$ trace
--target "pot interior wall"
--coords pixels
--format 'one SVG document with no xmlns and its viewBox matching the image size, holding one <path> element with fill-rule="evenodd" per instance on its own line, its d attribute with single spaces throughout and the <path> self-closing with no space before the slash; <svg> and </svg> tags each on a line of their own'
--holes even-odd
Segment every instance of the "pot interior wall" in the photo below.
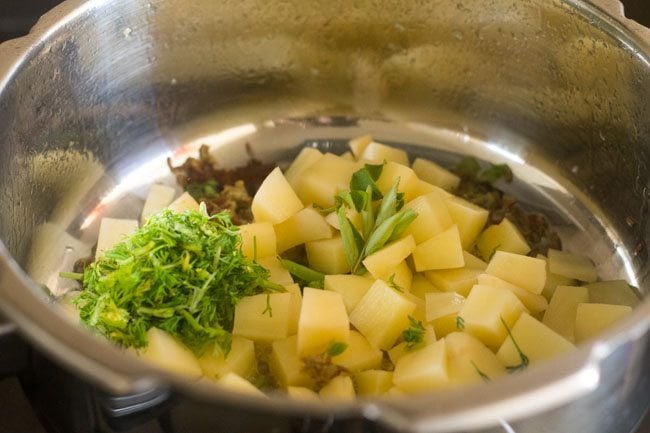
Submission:
<svg viewBox="0 0 650 433">
<path fill-rule="evenodd" d="M 455 131 L 467 145 L 457 144 L 453 152 L 481 154 L 479 147 L 489 145 L 494 159 L 513 158 L 555 179 L 591 212 L 607 238 L 598 264 L 626 262 L 626 271 L 646 292 L 648 155 L 650 147 L 650 78 L 647 59 L 612 23 L 563 2 L 483 0 L 411 2 L 332 1 L 316 6 L 302 2 L 215 1 L 210 0 L 133 2 L 118 0 L 99 12 L 100 2 L 91 2 L 29 51 L 0 94 L 0 238 L 23 267 L 30 267 L 29 250 L 34 234 L 46 230 L 81 238 L 97 216 L 108 214 L 106 204 L 139 187 L 124 185 L 128 174 L 148 164 L 163 163 L 170 150 L 183 157 L 187 142 L 222 131 L 221 142 L 240 143 L 226 154 L 240 154 L 247 138 L 263 158 L 275 158 L 308 137 L 333 138 L 351 137 L 364 129 L 384 139 L 428 147 L 445 147 L 438 134 L 423 134 L 426 128 Z M 127 195 L 120 208 L 137 207 L 139 196 Z M 257 136 L 246 136 L 246 125 L 256 127 Z"/>
</svg>

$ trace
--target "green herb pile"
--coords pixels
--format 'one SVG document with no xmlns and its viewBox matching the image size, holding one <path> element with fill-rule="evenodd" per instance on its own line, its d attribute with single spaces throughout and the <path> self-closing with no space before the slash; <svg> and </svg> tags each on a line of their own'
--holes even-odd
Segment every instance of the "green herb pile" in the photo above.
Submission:
<svg viewBox="0 0 650 433">
<path fill-rule="evenodd" d="M 242 297 L 275 290 L 282 291 L 282 287 L 268 281 L 268 271 L 242 254 L 238 229 L 224 212 L 209 217 L 203 204 L 201 210 L 178 213 L 166 210 L 154 215 L 132 236 L 117 244 L 84 270 L 83 274 L 68 275 L 82 280 L 83 290 L 76 300 L 82 321 L 121 346 L 139 348 L 147 345 L 146 331 L 152 327 L 163 329 L 178 339 L 197 354 L 201 354 L 209 344 L 215 342 L 227 352 L 230 346 L 235 306 Z"/>
</svg>

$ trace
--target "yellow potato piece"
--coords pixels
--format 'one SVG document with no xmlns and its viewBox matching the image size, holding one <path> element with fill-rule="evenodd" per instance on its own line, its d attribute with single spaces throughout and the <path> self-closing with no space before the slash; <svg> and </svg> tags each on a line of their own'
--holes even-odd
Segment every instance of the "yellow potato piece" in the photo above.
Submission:
<svg viewBox="0 0 650 433">
<path fill-rule="evenodd" d="M 160 211 L 166 207 L 172 202 L 175 195 L 175 188 L 159 184 L 153 184 L 150 188 L 141 213 L 140 223 L 144 224 L 151 215 Z"/>
<path fill-rule="evenodd" d="M 450 228 L 443 232 L 416 246 L 413 252 L 413 259 L 416 271 L 420 272 L 429 270 L 461 268 L 464 266 L 463 250 L 457 225 L 452 225 Z"/>
<path fill-rule="evenodd" d="M 233 334 L 259 342 L 270 342 L 288 337 L 291 329 L 292 322 L 296 322 L 295 311 L 292 307 L 292 293 L 287 292 L 283 293 L 260 294 L 242 297 L 235 307 Z"/>
<path fill-rule="evenodd" d="M 384 164 L 380 177 L 377 179 L 376 184 L 380 191 L 385 195 L 393 185 L 397 179 L 399 179 L 398 192 L 404 192 L 404 201 L 409 202 L 415 198 L 419 189 L 419 180 L 413 170 L 409 167 L 400 163 L 389 161 Z"/>
<path fill-rule="evenodd" d="M 231 372 L 245 378 L 248 377 L 255 371 L 257 363 L 253 341 L 242 337 L 233 336 L 230 351 L 226 354 L 221 350 L 210 347 L 206 351 L 198 360 L 200 366 L 205 376 L 209 378 L 219 378 Z"/>
<path fill-rule="evenodd" d="M 125 240 L 129 236 L 133 234 L 138 228 L 138 221 L 129 219 L 118 219 L 105 217 L 101 220 L 97 244 L 95 256 L 95 259 L 101 257 L 104 252 L 113 248 L 116 244 Z"/>
<path fill-rule="evenodd" d="M 324 208 L 330 207 L 335 204 L 335 195 L 339 192 L 348 188 L 351 176 L 359 168 L 359 164 L 345 159 L 330 153 L 326 153 L 306 170 L 300 176 L 300 181 L 296 186 L 296 192 L 301 201 L 305 204 L 316 204 Z"/>
<path fill-rule="evenodd" d="M 296 190 L 301 181 L 301 175 L 305 172 L 320 159 L 323 155 L 319 150 L 309 147 L 304 147 L 284 174 L 287 180 L 294 190 Z"/>
<path fill-rule="evenodd" d="M 269 365 L 271 372 L 280 385 L 285 388 L 289 386 L 301 386 L 313 389 L 315 385 L 313 381 L 303 369 L 304 364 L 297 352 L 297 336 L 294 335 L 286 339 L 273 341 L 269 361 Z"/>
<path fill-rule="evenodd" d="M 289 398 L 297 400 L 308 401 L 320 401 L 319 395 L 314 391 L 310 389 L 305 387 L 295 386 L 289 386 L 286 391 Z"/>
<path fill-rule="evenodd" d="M 282 265 L 277 256 L 272 255 L 260 258 L 255 261 L 260 265 L 269 271 L 269 281 L 273 282 L 278 284 L 285 285 L 293 284 L 293 279 L 291 275 Z"/>
<path fill-rule="evenodd" d="M 631 313 L 632 308 L 628 306 L 593 303 L 581 303 L 577 305 L 575 328 L 575 339 L 579 342 L 588 339 L 597 335 L 625 316 Z"/>
<path fill-rule="evenodd" d="M 451 191 L 457 188 L 460 181 L 459 177 L 432 161 L 421 158 L 416 158 L 412 164 L 412 168 L 418 177 L 424 181 L 439 187 L 445 190 Z"/>
<path fill-rule="evenodd" d="M 173 211 L 173 212 L 180 213 L 188 210 L 197 211 L 199 210 L 199 204 L 188 192 L 184 192 L 170 204 L 167 208 Z"/>
<path fill-rule="evenodd" d="M 425 277 L 437 288 L 443 291 L 450 292 L 456 292 L 463 296 L 467 296 L 472 287 L 477 284 L 477 277 L 484 271 L 477 269 L 471 269 L 464 267 L 463 268 L 453 269 L 434 270 L 424 272 Z"/>
<path fill-rule="evenodd" d="M 147 339 L 148 343 L 146 347 L 138 352 L 138 356 L 161 369 L 193 378 L 199 378 L 203 373 L 197 359 L 194 355 L 188 348 L 166 332 L 158 328 L 152 327 L 147 332 Z"/>
<path fill-rule="evenodd" d="M 393 162 L 408 166 L 409 164 L 408 154 L 403 150 L 392 147 L 391 146 L 372 141 L 366 145 L 359 159 L 375 163 L 382 163 L 385 161 Z"/>
<path fill-rule="evenodd" d="M 454 292 L 433 292 L 425 294 L 426 314 L 426 321 L 430 322 L 436 319 L 447 316 L 451 314 L 458 313 L 461 309 L 465 300 L 463 296 Z"/>
<path fill-rule="evenodd" d="M 523 255 L 511 253 L 503 251 L 496 251 L 486 268 L 485 273 L 495 276 L 535 294 L 541 294 L 545 284 L 546 276 L 546 264 L 544 260 Z"/>
<path fill-rule="evenodd" d="M 379 396 L 384 394 L 394 385 L 392 384 L 393 378 L 393 373 L 389 371 L 373 369 L 374 370 L 367 370 L 357 373 L 353 378 L 358 395 L 367 396 Z"/>
<path fill-rule="evenodd" d="M 553 249 L 549 249 L 548 254 L 548 259 L 549 269 L 551 273 L 565 277 L 585 282 L 591 283 L 596 281 L 598 277 L 597 271 L 592 261 L 586 256 L 570 253 Z"/>
<path fill-rule="evenodd" d="M 487 210 L 475 205 L 464 199 L 449 194 L 444 196 L 447 206 L 450 215 L 453 223 L 457 225 L 463 249 L 469 250 L 486 224 L 489 213 Z"/>
<path fill-rule="evenodd" d="M 376 369 L 380 367 L 382 362 L 383 352 L 380 350 L 372 347 L 364 336 L 357 331 L 351 330 L 350 333 L 347 348 L 339 355 L 332 357 L 332 362 L 345 368 L 350 372 L 354 373 L 370 369 Z"/>
<path fill-rule="evenodd" d="M 234 373 L 230 372 L 225 375 L 216 381 L 216 384 L 220 387 L 227 389 L 230 391 L 234 392 L 254 396 L 263 397 L 267 398 L 265 394 L 251 383 L 245 379 Z"/>
<path fill-rule="evenodd" d="M 259 223 L 252 223 L 239 226 L 239 230 L 241 238 L 241 251 L 248 259 L 258 259 L 276 255 L 276 236 L 272 224 L 268 222 L 263 222 Z"/>
<path fill-rule="evenodd" d="M 324 289 L 333 291 L 341 294 L 347 312 L 350 313 L 372 285 L 374 283 L 375 279 L 362 276 L 347 274 L 337 274 L 335 275 L 326 275 L 324 279 Z"/>
<path fill-rule="evenodd" d="M 255 222 L 269 222 L 273 224 L 281 223 L 300 210 L 304 207 L 301 201 L 291 186 L 282 173 L 278 166 L 264 179 L 254 197 L 251 205 L 251 209 Z"/>
<path fill-rule="evenodd" d="M 524 305 L 532 314 L 536 314 L 546 310 L 548 307 L 548 301 L 541 295 L 537 295 L 490 274 L 480 274 L 477 278 L 478 284 L 504 288 L 515 294 Z"/>
<path fill-rule="evenodd" d="M 425 195 L 419 196 L 405 204 L 404 208 L 414 210 L 418 215 L 415 219 L 407 228 L 404 233 L 412 235 L 416 243 L 419 244 L 441 233 L 450 228 L 453 223 L 445 202 L 441 195 L 435 191 Z"/>
<path fill-rule="evenodd" d="M 298 338 L 297 342 L 298 352 L 301 356 L 311 355 L 323 353 L 334 342 L 349 343 L 350 323 L 342 296 L 336 292 L 306 287 L 303 290 L 303 297 L 297 334 Z"/>
<path fill-rule="evenodd" d="M 350 376 L 344 376 L 340 375 L 333 378 L 331 381 L 321 388 L 319 395 L 322 400 L 349 401 L 353 401 L 356 397 L 353 383 Z"/>
<path fill-rule="evenodd" d="M 563 286 L 558 286 L 555 291 L 543 318 L 543 323 L 571 342 L 575 342 L 575 327 L 577 310 L 578 304 L 589 302 L 589 296 L 587 287 Z"/>
<path fill-rule="evenodd" d="M 349 140 L 349 146 L 352 153 L 357 160 L 361 158 L 366 147 L 373 141 L 372 136 L 368 134 L 369 135 L 365 135 Z"/>
<path fill-rule="evenodd" d="M 441 340 L 405 355 L 400 358 L 395 367 L 393 374 L 393 382 L 400 390 L 411 393 L 425 392 L 442 388 L 448 383 L 449 379 L 447 369 L 447 354 L 445 340 Z"/>
<path fill-rule="evenodd" d="M 449 381 L 454 385 L 461 385 L 494 379 L 504 374 L 506 370 L 503 364 L 495 354 L 486 346 L 480 341 L 468 333 L 460 332 L 452 332 L 445 337 L 447 353 Z"/>
<path fill-rule="evenodd" d="M 373 277 L 378 278 L 389 276 L 394 273 L 394 269 L 410 255 L 416 247 L 415 241 L 412 236 L 408 235 L 387 245 L 364 259 L 362 263 Z"/>
<path fill-rule="evenodd" d="M 344 247 L 340 236 L 329 239 L 307 242 L 305 245 L 307 259 L 311 268 L 325 274 L 344 274 L 350 272 L 350 266 L 345 255 Z"/>
<path fill-rule="evenodd" d="M 498 250 L 525 255 L 531 250 L 524 237 L 512 222 L 505 218 L 498 224 L 489 226 L 481 233 L 476 242 L 476 247 L 484 260 L 489 261 L 493 254 Z"/>
<path fill-rule="evenodd" d="M 317 210 L 312 207 L 307 207 L 292 215 L 284 221 L 273 226 L 276 236 L 277 248 L 277 252 L 281 253 L 291 248 L 304 243 L 324 239 L 328 239 L 333 237 L 333 230 L 325 218 Z"/>
</svg>

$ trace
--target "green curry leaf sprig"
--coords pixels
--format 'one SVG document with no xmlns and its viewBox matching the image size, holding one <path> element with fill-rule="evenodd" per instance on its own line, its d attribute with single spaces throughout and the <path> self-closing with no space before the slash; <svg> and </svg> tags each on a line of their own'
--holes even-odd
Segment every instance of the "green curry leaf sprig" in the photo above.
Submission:
<svg viewBox="0 0 650 433">
<path fill-rule="evenodd" d="M 350 184 L 350 189 L 337 194 L 335 208 L 339 222 L 341 236 L 347 261 L 353 274 L 360 274 L 366 271 L 361 263 L 366 257 L 378 251 L 388 243 L 397 239 L 401 236 L 412 221 L 417 217 L 417 213 L 411 209 L 402 209 L 404 204 L 404 194 L 398 191 L 399 177 L 384 196 L 380 191 L 376 183 L 383 169 L 383 165 L 366 164 L 363 168 L 353 174 Z M 361 216 L 362 226 L 360 230 L 353 225 L 347 214 L 348 209 L 358 212 Z"/>
<path fill-rule="evenodd" d="M 229 349 L 236 303 L 244 296 L 273 291 L 283 291 L 283 287 L 268 281 L 268 271 L 241 253 L 239 231 L 225 211 L 209 217 L 203 204 L 200 210 L 180 213 L 164 210 L 153 216 L 131 236 L 118 243 L 85 269 L 83 275 L 83 290 L 75 301 L 79 308 L 82 321 L 121 346 L 139 348 L 147 345 L 146 331 L 152 327 L 163 329 L 178 339 L 198 354 L 202 353 L 210 343 L 216 342 L 226 353 Z"/>
</svg>

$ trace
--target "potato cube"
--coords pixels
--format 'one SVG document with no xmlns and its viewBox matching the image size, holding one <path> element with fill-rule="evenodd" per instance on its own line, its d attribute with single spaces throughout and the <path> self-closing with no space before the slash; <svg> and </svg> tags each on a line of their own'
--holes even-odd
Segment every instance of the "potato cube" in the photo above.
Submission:
<svg viewBox="0 0 650 433">
<path fill-rule="evenodd" d="M 225 375 L 217 380 L 216 384 L 220 387 L 227 389 L 232 392 L 254 396 L 263 397 L 267 397 L 264 393 L 256 387 L 250 382 L 236 374 L 232 372 L 230 372 Z"/>
<path fill-rule="evenodd" d="M 349 142 L 349 146 L 352 153 L 356 159 L 360 159 L 366 147 L 373 141 L 372 136 L 368 134 L 368 135 L 361 136 L 350 140 Z"/>
<path fill-rule="evenodd" d="M 573 279 L 554 274 L 550 272 L 548 260 L 543 254 L 539 254 L 535 257 L 545 260 L 546 264 L 546 279 L 542 295 L 549 301 L 552 297 L 556 287 L 560 285 L 577 285 L 577 281 Z"/>
<path fill-rule="evenodd" d="M 309 147 L 304 147 L 289 167 L 284 173 L 285 177 L 294 190 L 295 191 L 300 183 L 302 174 L 319 160 L 324 155 L 317 149 Z"/>
<path fill-rule="evenodd" d="M 341 158 L 354 162 L 356 161 L 356 159 L 352 153 L 351 151 L 346 151 L 340 155 Z"/>
<path fill-rule="evenodd" d="M 366 370 L 356 374 L 353 379 L 358 395 L 365 396 L 379 396 L 384 394 L 392 387 L 393 375 L 392 371 L 378 370 Z"/>
<path fill-rule="evenodd" d="M 298 327 L 298 353 L 303 356 L 323 353 L 332 342 L 349 343 L 349 330 L 350 324 L 342 296 L 336 292 L 305 287 L 303 291 L 303 298 Z"/>
<path fill-rule="evenodd" d="M 608 281 L 595 282 L 587 285 L 586 286 L 589 292 L 589 300 L 592 303 L 623 305 L 633 307 L 639 304 L 640 300 L 633 287 L 623 280 L 612 280 Z"/>
<path fill-rule="evenodd" d="M 575 327 L 577 310 L 578 304 L 589 302 L 589 296 L 587 287 L 563 286 L 558 286 L 555 291 L 543 318 L 543 323 L 571 342 L 575 342 Z"/>
<path fill-rule="evenodd" d="M 448 292 L 456 292 L 463 296 L 467 296 L 474 285 L 477 284 L 477 276 L 483 272 L 477 269 L 469 269 L 464 267 L 462 268 L 426 271 L 424 274 L 427 279 L 438 289 Z"/>
<path fill-rule="evenodd" d="M 491 350 L 480 341 L 468 333 L 460 332 L 453 332 L 445 337 L 447 351 L 448 371 L 449 378 L 453 385 L 462 385 L 475 382 L 491 380 L 504 374 L 506 370 L 503 364 Z"/>
<path fill-rule="evenodd" d="M 398 191 L 404 193 L 404 199 L 407 203 L 415 198 L 419 189 L 419 180 L 413 170 L 406 165 L 403 165 L 399 163 L 389 161 L 384 164 L 380 177 L 377 179 L 376 184 L 382 194 L 386 194 L 398 178 L 399 180 Z"/>
<path fill-rule="evenodd" d="M 105 217 L 101 220 L 95 256 L 95 259 L 99 258 L 104 252 L 113 248 L 117 243 L 121 242 L 134 233 L 138 228 L 138 224 L 137 220 L 108 218 Z"/>
<path fill-rule="evenodd" d="M 557 250 L 549 248 L 548 255 L 549 270 L 554 274 L 573 279 L 590 283 L 595 282 L 598 277 L 597 271 L 593 263 L 588 257 Z"/>
<path fill-rule="evenodd" d="M 298 329 L 299 320 L 300 314 L 302 307 L 302 292 L 300 286 L 296 283 L 292 283 L 294 284 L 285 285 L 286 291 L 291 294 L 291 300 L 289 308 L 289 316 L 288 335 L 293 335 L 297 333 Z"/>
<path fill-rule="evenodd" d="M 507 366 L 515 366 L 521 363 L 521 357 L 515 346 L 513 339 L 531 363 L 551 358 L 555 356 L 574 349 L 573 344 L 563 337 L 555 332 L 547 326 L 524 312 L 511 329 L 511 333 L 512 337 L 507 337 L 497 352 L 497 357 Z"/>
<path fill-rule="evenodd" d="M 408 166 L 409 164 L 408 154 L 403 150 L 373 141 L 366 145 L 359 159 L 369 161 L 373 163 L 382 163 L 385 161 L 394 162 L 403 165 Z"/>
<path fill-rule="evenodd" d="M 300 181 L 296 186 L 296 192 L 304 204 L 309 204 L 313 203 L 325 208 L 335 205 L 335 195 L 339 192 L 348 188 L 352 174 L 358 169 L 359 165 L 355 162 L 349 161 L 331 153 L 326 153 L 320 159 L 301 174 Z"/>
<path fill-rule="evenodd" d="M 279 293 L 261 294 L 242 297 L 235 307 L 234 323 L 232 334 L 258 342 L 269 342 L 285 338 L 289 336 L 292 322 L 296 321 L 295 312 L 292 308 L 292 293 Z"/>
<path fill-rule="evenodd" d="M 334 275 L 326 275 L 324 279 L 324 289 L 333 291 L 341 294 L 347 312 L 350 313 L 369 289 L 376 279 L 368 278 L 369 277 L 346 274 L 338 274 Z"/>
<path fill-rule="evenodd" d="M 421 158 L 416 158 L 412 164 L 412 168 L 420 179 L 448 191 L 452 191 L 455 190 L 460 182 L 460 178 L 454 174 L 432 161 Z"/>
<path fill-rule="evenodd" d="M 548 301 L 541 295 L 537 295 L 490 274 L 480 274 L 477 278 L 478 284 L 504 288 L 515 294 L 524 305 L 532 314 L 536 314 L 546 310 L 548 306 Z"/>
<path fill-rule="evenodd" d="M 427 345 L 435 343 L 437 340 L 434 328 L 430 325 L 424 325 L 425 333 L 421 342 L 414 344 L 410 344 L 404 340 L 387 351 L 389 357 L 394 366 L 396 365 L 400 358 L 407 354 L 422 348 Z"/>
<path fill-rule="evenodd" d="M 498 348 L 507 336 L 507 331 L 502 321 L 510 328 L 523 312 L 527 312 L 525 307 L 513 293 L 506 289 L 481 285 L 476 285 L 471 290 L 458 316 L 462 317 L 465 331 L 473 335 L 491 348 Z"/>
<path fill-rule="evenodd" d="M 438 293 L 441 291 L 433 285 L 424 275 L 425 274 L 417 273 L 413 276 L 411 287 L 409 292 L 415 296 L 421 299 L 425 299 L 426 293 Z"/>
<path fill-rule="evenodd" d="M 340 375 L 333 378 L 330 382 L 323 386 L 319 392 L 319 395 L 322 400 L 353 401 L 356 397 L 352 380 L 349 376 Z"/>
<path fill-rule="evenodd" d="M 336 356 L 332 357 L 332 362 L 345 368 L 351 373 L 355 373 L 363 370 L 380 368 L 383 356 L 382 350 L 371 347 L 366 338 L 357 331 L 351 330 L 347 347 L 342 353 Z"/>
<path fill-rule="evenodd" d="M 373 347 L 386 350 L 391 347 L 409 323 L 408 316 L 416 309 L 416 304 L 410 301 L 401 293 L 390 287 L 383 280 L 376 280 L 354 309 L 350 315 L 350 321 L 368 340 Z"/>
<path fill-rule="evenodd" d="M 260 265 L 269 271 L 269 281 L 273 282 L 278 284 L 285 285 L 293 284 L 293 279 L 291 275 L 282 265 L 277 256 L 270 255 L 265 257 L 259 258 L 255 261 Z"/>
<path fill-rule="evenodd" d="M 544 261 L 540 259 L 502 251 L 496 251 L 486 268 L 485 273 L 495 276 L 535 294 L 541 294 L 544 287 L 546 276 L 546 265 Z"/>
<path fill-rule="evenodd" d="M 239 226 L 239 230 L 241 238 L 241 248 L 242 252 L 247 258 L 255 260 L 266 257 L 276 255 L 276 236 L 272 224 L 268 222 L 263 222 L 259 223 L 252 223 Z"/>
<path fill-rule="evenodd" d="M 463 249 L 469 249 L 485 226 L 489 213 L 487 210 L 475 205 L 464 199 L 451 195 L 445 195 L 444 197 L 453 223 L 457 225 Z"/>
<path fill-rule="evenodd" d="M 580 303 L 577 307 L 575 329 L 575 337 L 576 341 L 580 342 L 595 336 L 631 312 L 632 308 L 628 306 L 607 304 L 587 303 Z"/>
<path fill-rule="evenodd" d="M 481 255 L 484 260 L 489 261 L 494 253 L 498 250 L 518 254 L 526 255 L 531 250 L 524 237 L 513 223 L 511 223 L 506 217 L 498 224 L 489 226 L 480 234 L 476 242 L 476 246 Z"/>
<path fill-rule="evenodd" d="M 151 215 L 160 211 L 167 207 L 173 200 L 175 195 L 175 189 L 171 187 L 159 184 L 153 184 L 150 188 L 143 207 L 140 220 L 141 224 L 144 224 Z"/>
<path fill-rule="evenodd" d="M 441 340 L 405 355 L 400 358 L 395 367 L 393 374 L 393 383 L 401 390 L 412 393 L 430 391 L 444 387 L 449 381 L 447 370 L 447 354 L 445 340 Z"/>
<path fill-rule="evenodd" d="M 256 361 L 254 345 L 253 341 L 242 337 L 233 336 L 230 351 L 226 354 L 218 348 L 210 347 L 198 360 L 200 366 L 205 376 L 209 378 L 219 378 L 231 372 L 245 378 L 250 376 L 255 370 L 256 366 Z"/>
<path fill-rule="evenodd" d="M 462 323 L 458 320 L 458 314 L 454 313 L 434 320 L 431 323 L 434 329 L 435 333 L 438 338 L 442 338 L 445 337 L 451 333 L 464 329 L 458 325 Z"/>
<path fill-rule="evenodd" d="M 393 269 L 387 270 L 382 276 L 381 274 L 379 278 L 385 281 L 395 288 L 399 290 L 410 292 L 413 277 L 413 273 L 411 269 L 405 260 L 396 265 Z"/>
<path fill-rule="evenodd" d="M 139 356 L 159 368 L 174 373 L 194 378 L 198 378 L 203 374 L 201 368 L 197 359 L 194 355 L 188 348 L 166 332 L 156 327 L 152 327 L 147 332 L 147 346 L 143 349 L 137 352 Z"/>
<path fill-rule="evenodd" d="M 363 223 L 361 214 L 357 212 L 354 208 L 345 208 L 345 213 L 348 218 L 354 227 L 358 230 L 362 230 L 362 225 Z M 329 225 L 337 230 L 340 230 L 340 223 L 336 212 L 331 212 L 324 218 Z"/>
<path fill-rule="evenodd" d="M 319 395 L 314 391 L 308 388 L 299 386 L 289 386 L 286 390 L 288 397 L 295 400 L 308 401 L 312 401 L 316 402 L 320 401 Z"/>
<path fill-rule="evenodd" d="M 394 273 L 394 269 L 399 263 L 404 261 L 414 250 L 416 246 L 415 242 L 412 236 L 408 235 L 383 247 L 383 248 L 365 258 L 362 263 L 373 277 L 378 278 L 384 277 L 388 274 Z"/>
<path fill-rule="evenodd" d="M 451 314 L 458 313 L 461 309 L 465 300 L 463 296 L 454 292 L 432 292 L 425 295 L 426 313 L 426 321 L 429 322 L 434 320 Z"/>
<path fill-rule="evenodd" d="M 279 167 L 276 167 L 264 180 L 254 197 L 250 207 L 256 223 L 269 222 L 273 224 L 277 224 L 284 221 L 294 214 L 303 209 L 303 205 L 291 186 L 282 173 Z"/>
<path fill-rule="evenodd" d="M 405 208 L 414 210 L 418 215 L 415 219 L 408 227 L 404 233 L 412 235 L 416 243 L 419 244 L 449 229 L 452 225 L 452 221 L 448 211 L 444 200 L 439 193 L 435 191 L 422 196 L 419 196 L 404 205 Z"/>
<path fill-rule="evenodd" d="M 475 256 L 471 254 L 466 251 L 463 251 L 463 255 L 465 263 L 465 268 L 470 269 L 485 270 L 487 267 L 487 263 Z"/>
<path fill-rule="evenodd" d="M 315 385 L 311 377 L 303 370 L 304 364 L 297 352 L 297 336 L 295 335 L 286 339 L 273 341 L 269 361 L 269 365 L 271 372 L 275 378 L 282 387 L 295 386 L 301 386 L 313 389 Z"/>
<path fill-rule="evenodd" d="M 329 239 L 307 242 L 305 245 L 307 259 L 311 268 L 325 274 L 344 274 L 350 272 L 350 266 L 345 255 L 344 247 L 340 236 Z"/>
<path fill-rule="evenodd" d="M 413 259 L 415 266 L 417 272 L 430 270 L 443 269 L 460 268 L 464 266 L 463 250 L 457 225 L 452 225 L 449 229 L 432 237 L 428 240 L 417 245 L 413 251 Z"/>
<path fill-rule="evenodd" d="M 282 222 L 274 226 L 276 237 L 278 254 L 296 246 L 311 241 L 333 238 L 333 230 L 326 220 L 317 210 L 312 207 L 308 207 L 299 211 Z"/>
<path fill-rule="evenodd" d="M 177 213 L 181 213 L 189 210 L 194 211 L 198 211 L 200 207 L 198 202 L 187 192 L 184 192 L 170 204 L 167 208 Z"/>
</svg>

